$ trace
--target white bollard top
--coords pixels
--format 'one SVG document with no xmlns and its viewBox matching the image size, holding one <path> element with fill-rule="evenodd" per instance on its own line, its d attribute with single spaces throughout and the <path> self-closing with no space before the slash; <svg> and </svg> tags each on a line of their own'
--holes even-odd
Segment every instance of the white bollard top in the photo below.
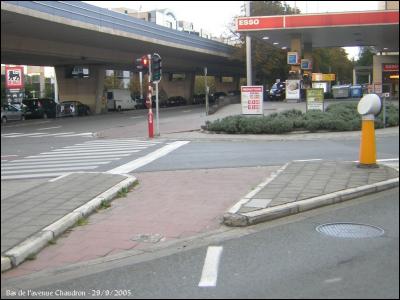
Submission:
<svg viewBox="0 0 400 300">
<path fill-rule="evenodd" d="M 377 115 L 381 112 L 382 104 L 381 100 L 379 96 L 375 94 L 368 94 L 364 96 L 363 96 L 359 102 L 357 107 L 358 113 L 362 115 L 366 115 L 370 114 Z"/>
</svg>

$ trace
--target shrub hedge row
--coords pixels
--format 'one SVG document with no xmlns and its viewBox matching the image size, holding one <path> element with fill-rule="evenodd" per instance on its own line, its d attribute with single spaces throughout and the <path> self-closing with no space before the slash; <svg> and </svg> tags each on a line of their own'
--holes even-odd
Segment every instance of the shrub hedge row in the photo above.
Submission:
<svg viewBox="0 0 400 300">
<path fill-rule="evenodd" d="M 267 116 L 245 116 L 239 115 L 235 116 L 231 116 L 211 122 L 208 121 L 203 128 L 207 130 L 220 133 L 239 134 L 278 134 L 290 132 L 296 130 L 306 130 L 312 132 L 321 131 L 351 131 L 360 130 L 361 126 L 361 117 L 357 111 L 357 103 L 336 103 L 329 106 L 325 112 L 317 111 L 309 111 L 305 113 L 294 109 L 278 113 L 274 113 Z M 399 122 L 399 109 L 390 103 L 386 109 L 386 126 L 398 126 Z M 375 120 L 375 128 L 383 128 L 383 113 L 381 112 Z"/>
</svg>

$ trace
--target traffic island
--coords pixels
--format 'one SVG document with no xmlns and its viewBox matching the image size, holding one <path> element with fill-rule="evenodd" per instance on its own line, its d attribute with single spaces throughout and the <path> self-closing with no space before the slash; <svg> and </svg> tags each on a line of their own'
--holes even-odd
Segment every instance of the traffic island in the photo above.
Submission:
<svg viewBox="0 0 400 300">
<path fill-rule="evenodd" d="M 337 203 L 395 187 L 399 185 L 398 170 L 380 164 L 377 168 L 360 169 L 356 162 L 319 161 L 294 161 L 284 166 L 239 201 L 223 217 L 223 223 L 228 226 L 236 226 L 240 227 L 252 225 L 331 204 Z"/>
</svg>

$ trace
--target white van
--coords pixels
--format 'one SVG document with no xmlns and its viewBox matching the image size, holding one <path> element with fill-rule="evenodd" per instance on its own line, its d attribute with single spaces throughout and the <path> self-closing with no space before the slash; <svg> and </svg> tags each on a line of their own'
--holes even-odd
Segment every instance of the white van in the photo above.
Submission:
<svg viewBox="0 0 400 300">
<path fill-rule="evenodd" d="M 119 111 L 123 110 L 134 109 L 136 108 L 136 100 L 133 100 L 131 96 L 131 92 L 129 90 L 121 89 L 110 89 L 106 91 L 107 105 L 108 110 L 115 110 Z"/>
</svg>

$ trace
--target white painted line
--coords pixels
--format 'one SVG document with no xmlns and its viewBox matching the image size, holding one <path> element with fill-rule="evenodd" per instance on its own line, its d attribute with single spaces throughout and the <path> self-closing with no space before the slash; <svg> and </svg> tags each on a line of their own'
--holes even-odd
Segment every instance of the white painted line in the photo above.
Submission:
<svg viewBox="0 0 400 300">
<path fill-rule="evenodd" d="M 62 127 L 60 126 L 54 126 L 56 127 L 51 127 L 36 129 L 39 130 L 43 130 L 54 129 Z"/>
<path fill-rule="evenodd" d="M 32 136 L 36 138 L 37 137 L 43 137 L 52 136 L 65 135 L 69 135 L 75 133 L 73 132 L 65 132 L 61 133 L 41 133 L 40 135 Z"/>
<path fill-rule="evenodd" d="M 129 142 L 125 141 L 127 142 L 87 142 L 82 144 L 78 144 L 74 146 L 105 146 L 122 145 L 144 145 L 148 146 L 157 145 L 156 143 L 138 142 Z"/>
<path fill-rule="evenodd" d="M 59 138 L 66 137 L 82 136 L 93 136 L 93 133 L 91 132 L 86 133 L 73 134 L 67 135 L 57 135 L 54 137 L 61 137 Z"/>
<path fill-rule="evenodd" d="M 132 142 L 151 143 L 156 144 L 163 143 L 160 141 L 148 141 L 133 139 L 111 139 L 109 140 L 103 139 L 101 140 L 91 141 L 87 143 L 96 143 L 117 142 Z"/>
<path fill-rule="evenodd" d="M 6 180 L 19 179 L 38 178 L 49 177 L 53 177 L 61 175 L 66 174 L 65 172 L 59 172 L 55 173 L 51 173 L 37 174 L 19 175 L 1 176 L 1 180 Z"/>
<path fill-rule="evenodd" d="M 104 157 L 107 160 L 117 160 L 124 156 L 128 156 L 131 154 L 120 154 L 118 159 L 114 156 L 116 155 L 110 155 L 92 156 L 88 157 L 90 158 L 80 157 L 75 157 L 77 156 L 71 157 L 63 157 L 62 159 L 58 158 L 40 158 L 40 156 L 36 156 L 39 158 L 35 158 L 33 159 L 27 158 L 19 160 L 15 160 L 9 162 L 11 163 L 17 162 L 38 162 L 47 161 L 45 162 L 52 161 L 58 161 L 63 160 L 61 161 L 70 160 L 81 159 L 85 161 L 94 160 L 98 160 L 103 161 Z"/>
<path fill-rule="evenodd" d="M 198 285 L 200 287 L 215 287 L 217 282 L 218 273 L 218 269 L 223 247 L 219 246 L 210 246 L 208 248 L 204 264 L 200 281 Z"/>
<path fill-rule="evenodd" d="M 113 145 L 115 146 L 110 145 L 108 146 L 72 146 L 59 149 L 55 150 L 51 150 L 53 151 L 57 151 L 74 150 L 87 150 L 94 149 L 99 150 L 118 149 L 134 149 L 132 148 L 141 149 L 145 149 L 149 147 L 147 146 L 133 146 L 135 145 L 129 146 L 123 146 Z"/>
<path fill-rule="evenodd" d="M 61 171 L 81 170 L 95 169 L 99 167 L 97 166 L 92 166 L 88 167 L 77 167 L 59 168 L 53 168 L 43 169 L 27 170 L 9 171 L 2 171 L 1 173 L 6 175 L 9 174 L 28 173 L 44 172 Z"/>
<path fill-rule="evenodd" d="M 82 166 L 89 166 L 107 164 L 110 162 L 92 162 L 74 163 L 68 162 L 68 164 L 46 164 L 26 165 L 8 166 L 4 166 L 6 167 L 1 166 L 1 170 L 16 170 L 21 169 L 23 170 L 34 169 L 31 171 L 38 170 L 41 168 L 55 167 Z"/>
<path fill-rule="evenodd" d="M 126 174 L 132 171 L 150 163 L 159 158 L 166 155 L 184 145 L 188 144 L 191 141 L 176 141 L 152 152 L 143 157 L 139 158 L 128 163 L 108 171 L 105 173 L 118 174 Z"/>
<path fill-rule="evenodd" d="M 110 155 L 114 154 L 114 158 L 118 154 L 118 156 L 122 156 L 120 154 L 132 153 L 139 152 L 139 150 L 133 150 L 131 151 L 121 151 L 97 152 L 96 155 L 108 154 Z M 31 158 L 56 157 L 66 157 L 70 156 L 77 155 L 77 153 L 63 154 L 58 154 L 56 153 L 53 155 L 46 155 L 30 156 L 27 158 Z M 94 153 L 81 153 L 83 154 L 78 154 L 81 156 L 90 156 Z M 55 152 L 47 152 L 49 153 L 53 153 Z M 76 159 L 76 156 L 75 157 Z"/>
<path fill-rule="evenodd" d="M 323 159 L 305 159 L 303 160 L 292 160 L 295 162 L 303 162 L 316 161 L 320 161 Z"/>
<path fill-rule="evenodd" d="M 63 153 L 69 153 L 73 154 L 76 153 L 91 153 L 109 151 L 118 151 L 133 150 L 131 151 L 138 150 L 140 151 L 146 148 L 130 147 L 125 147 L 123 148 L 112 148 L 100 149 L 92 148 L 72 149 L 62 149 L 54 150 L 51 152 L 45 152 L 42 154 L 49 154 L 54 153 L 58 154 Z"/>
<path fill-rule="evenodd" d="M 1 158 L 12 157 L 16 157 L 19 155 L 2 155 Z"/>
<path fill-rule="evenodd" d="M 30 133 L 28 134 L 22 134 L 11 136 L 5 136 L 8 138 L 25 137 L 23 136 L 29 137 L 37 135 L 41 135 L 44 133 Z"/>
<path fill-rule="evenodd" d="M 66 173 L 58 177 L 48 180 L 48 182 L 54 182 L 63 178 L 73 173 Z"/>
<path fill-rule="evenodd" d="M 50 164 L 65 163 L 96 163 L 94 162 L 105 164 L 109 163 L 113 160 L 118 160 L 121 158 L 110 158 L 105 160 L 103 159 L 80 159 L 72 160 L 58 159 L 56 160 L 46 159 L 34 161 L 30 161 L 16 162 L 11 162 L 5 163 L 1 165 L 2 167 L 13 166 L 19 166 L 36 165 L 40 165 L 44 163 Z"/>
<path fill-rule="evenodd" d="M 380 162 L 386 162 L 395 161 L 399 161 L 399 158 L 391 158 L 387 159 L 378 159 L 375 161 Z M 354 160 L 356 161 L 347 161 L 345 162 L 350 162 L 359 163 L 359 160 Z"/>
<path fill-rule="evenodd" d="M 130 117 L 130 119 L 134 119 L 141 118 L 145 119 L 147 117 L 143 116 L 132 116 L 134 117 Z"/>
</svg>

